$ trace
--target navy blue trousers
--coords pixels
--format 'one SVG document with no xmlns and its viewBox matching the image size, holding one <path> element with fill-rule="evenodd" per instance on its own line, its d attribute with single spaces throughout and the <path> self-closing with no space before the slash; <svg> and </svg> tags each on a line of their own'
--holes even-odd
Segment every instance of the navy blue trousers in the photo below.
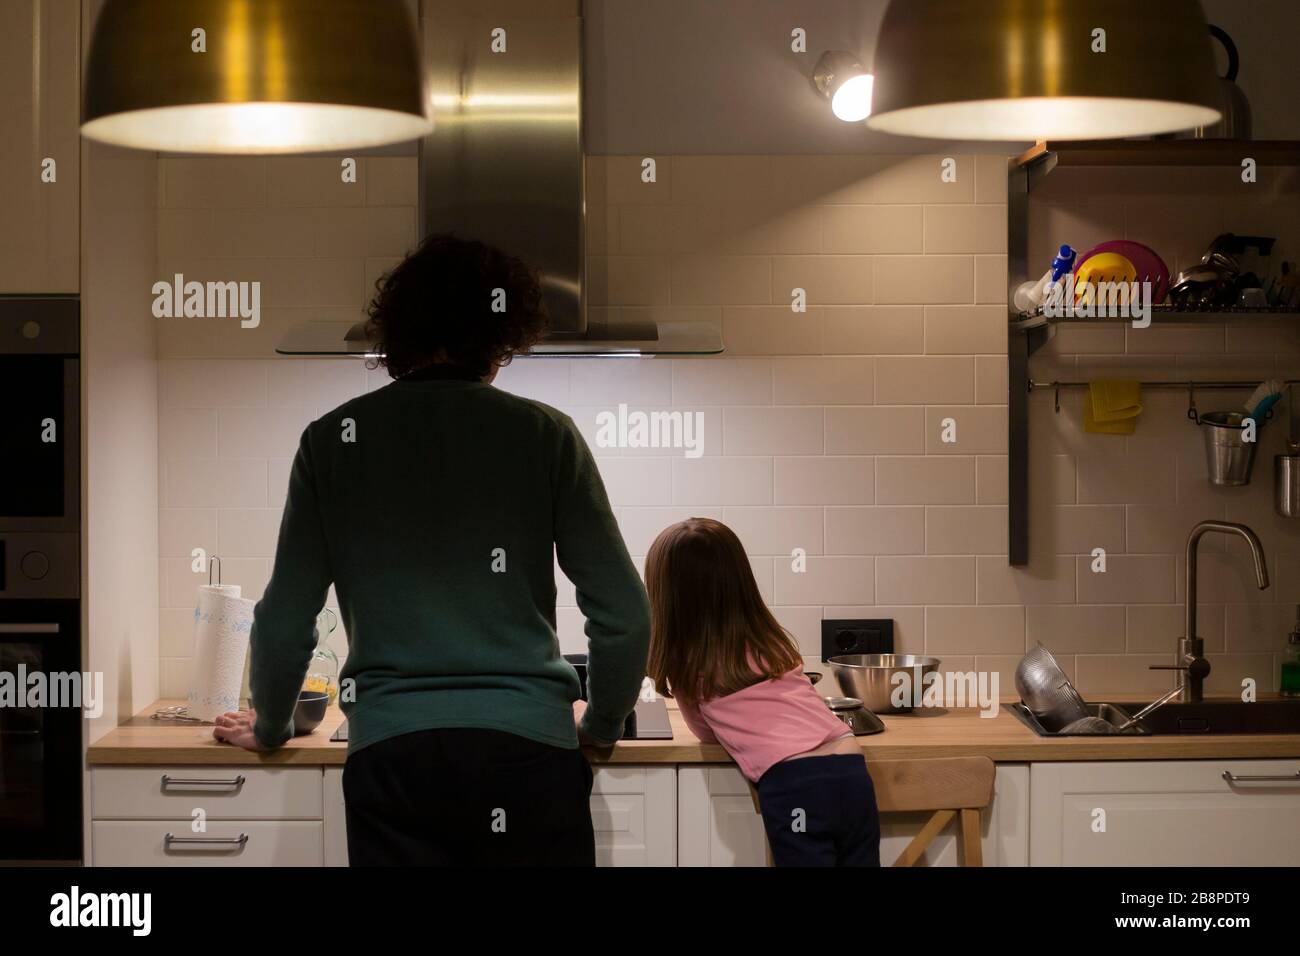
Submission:
<svg viewBox="0 0 1300 956">
<path fill-rule="evenodd" d="M 757 785 L 764 824 L 775 865 L 783 867 L 879 866 L 880 824 L 874 788 L 863 757 L 835 754 L 825 756 L 800 758 L 776 764 L 759 779 Z"/>
</svg>

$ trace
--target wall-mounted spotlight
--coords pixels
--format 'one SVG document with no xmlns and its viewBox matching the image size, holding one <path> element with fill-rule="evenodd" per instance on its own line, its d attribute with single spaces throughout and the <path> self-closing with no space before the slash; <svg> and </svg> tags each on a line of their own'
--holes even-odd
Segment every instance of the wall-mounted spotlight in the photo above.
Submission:
<svg viewBox="0 0 1300 956">
<path fill-rule="evenodd" d="M 847 122 L 858 122 L 866 119 L 872 112 L 873 75 L 867 72 L 856 56 L 845 51 L 827 51 L 819 59 L 814 72 L 813 83 L 818 92 L 830 100 L 832 111 L 838 119 Z"/>
</svg>

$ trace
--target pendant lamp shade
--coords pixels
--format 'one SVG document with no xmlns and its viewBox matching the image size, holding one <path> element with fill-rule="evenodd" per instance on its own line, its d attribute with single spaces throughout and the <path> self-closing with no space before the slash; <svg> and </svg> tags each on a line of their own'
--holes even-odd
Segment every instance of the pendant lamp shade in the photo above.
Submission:
<svg viewBox="0 0 1300 956">
<path fill-rule="evenodd" d="M 961 140 L 1099 139 L 1165 133 L 1214 123 L 1219 119 L 1217 74 L 1207 25 L 1198 0 L 892 0 L 880 28 L 872 68 L 875 78 L 873 115 L 866 122 L 871 129 L 894 134 Z"/>
<path fill-rule="evenodd" d="M 269 154 L 364 148 L 420 138 L 431 131 L 415 28 L 403 0 L 108 0 L 95 26 L 87 61 L 82 132 L 89 138 L 119 146 L 175 152 Z"/>
</svg>

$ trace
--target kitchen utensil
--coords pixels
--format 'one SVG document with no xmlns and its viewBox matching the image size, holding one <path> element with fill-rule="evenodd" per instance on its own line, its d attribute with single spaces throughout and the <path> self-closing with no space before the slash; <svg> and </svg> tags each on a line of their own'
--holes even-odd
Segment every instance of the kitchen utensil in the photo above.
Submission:
<svg viewBox="0 0 1300 956">
<path fill-rule="evenodd" d="M 813 671 L 805 671 L 804 674 L 809 679 L 811 684 L 815 685 L 822 679 L 823 675 L 821 672 Z"/>
<path fill-rule="evenodd" d="M 940 662 L 938 658 L 909 655 L 881 654 L 859 654 L 832 657 L 827 661 L 845 695 L 862 701 L 863 705 L 874 713 L 909 713 L 912 709 L 911 702 L 919 698 L 923 691 L 926 675 L 937 671 Z M 904 706 L 895 706 L 891 698 L 896 687 L 895 678 L 899 674 L 906 675 Z"/>
<path fill-rule="evenodd" d="M 863 706 L 863 702 L 857 698 L 828 696 L 823 699 L 833 714 L 857 736 L 876 734 L 884 731 L 885 727 L 878 717 Z"/>
<path fill-rule="evenodd" d="M 1179 685 L 1139 711 L 1128 720 L 1120 725 L 1114 732 L 1121 732 L 1140 723 L 1143 718 L 1181 694 L 1183 687 Z"/>
<path fill-rule="evenodd" d="M 1274 496 L 1275 512 L 1282 517 L 1300 517 L 1300 417 L 1296 412 L 1294 386 L 1288 386 L 1288 437 L 1286 453 L 1275 456 L 1274 479 Z"/>
<path fill-rule="evenodd" d="M 1132 263 L 1136 272 L 1136 281 L 1140 283 L 1147 282 L 1151 283 L 1151 304 L 1162 304 L 1168 292 L 1170 274 L 1167 265 L 1159 255 L 1149 247 L 1140 243 L 1128 240 L 1113 240 L 1099 244 L 1087 252 L 1079 261 L 1084 263 L 1092 256 L 1108 252 L 1117 253 Z"/>
<path fill-rule="evenodd" d="M 1200 415 L 1198 422 L 1204 429 L 1208 479 L 1211 484 L 1218 486 L 1243 486 L 1249 484 L 1258 441 L 1244 441 L 1245 429 L 1243 425 L 1246 416 L 1238 412 L 1220 411 Z M 1262 423 L 1256 422 L 1257 429 Z"/>
<path fill-rule="evenodd" d="M 1050 732 L 1057 732 L 1088 715 L 1086 705 L 1049 651 L 1040 643 L 1020 660 L 1015 673 L 1015 683 L 1022 702 L 1034 717 Z"/>
<path fill-rule="evenodd" d="M 1252 113 L 1249 101 L 1236 82 L 1240 64 L 1239 54 L 1235 43 L 1225 31 L 1214 25 L 1208 25 L 1209 32 L 1225 49 L 1228 59 L 1227 74 L 1219 79 L 1219 100 L 1217 107 L 1222 115 L 1219 121 L 1209 126 L 1195 128 L 1192 133 L 1192 139 L 1232 139 L 1249 140 L 1252 135 Z"/>
<path fill-rule="evenodd" d="M 329 694 L 324 692 L 308 691 L 302 691 L 299 695 L 293 716 L 294 734 L 298 736 L 309 734 L 320 724 L 324 717 L 330 700 Z"/>
<path fill-rule="evenodd" d="M 1063 735 L 1103 735 L 1116 734 L 1120 732 L 1113 724 L 1103 718 L 1088 715 L 1070 723 L 1059 732 Z"/>
<path fill-rule="evenodd" d="M 1137 270 L 1132 261 L 1125 256 L 1115 252 L 1103 252 L 1092 255 L 1081 262 L 1075 274 L 1076 290 L 1076 299 L 1079 303 L 1087 305 L 1098 301 L 1098 287 L 1103 283 L 1110 283 L 1118 285 L 1118 304 L 1127 304 L 1129 297 L 1129 285 L 1136 280 Z"/>
<path fill-rule="evenodd" d="M 1282 518 L 1300 518 L 1300 444 L 1287 448 L 1287 454 L 1277 455 L 1273 458 L 1273 509 Z"/>
</svg>

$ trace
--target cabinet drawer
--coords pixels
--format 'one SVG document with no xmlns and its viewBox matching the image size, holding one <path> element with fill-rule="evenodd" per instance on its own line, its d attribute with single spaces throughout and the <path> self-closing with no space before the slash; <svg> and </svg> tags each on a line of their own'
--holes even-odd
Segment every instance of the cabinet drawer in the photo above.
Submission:
<svg viewBox="0 0 1300 956">
<path fill-rule="evenodd" d="M 1035 865 L 1156 866 L 1233 866 L 1296 865 L 1300 860 L 1300 830 L 1293 824 L 1300 810 L 1300 760 L 1245 761 L 1214 760 L 1087 764 L 1036 764 L 1031 771 L 1031 862 Z"/>
<path fill-rule="evenodd" d="M 277 821 L 251 820 L 210 822 L 203 834 L 192 833 L 189 823 L 164 820 L 97 820 L 92 825 L 93 864 L 97 866 L 139 866 L 162 867 L 205 866 L 323 866 L 323 825 L 318 821 Z M 177 842 L 197 838 L 225 841 L 221 843 L 193 843 Z"/>
<path fill-rule="evenodd" d="M 306 767 L 263 768 L 190 766 L 186 767 L 95 767 L 92 772 L 92 815 L 96 820 L 111 819 L 190 820 L 195 809 L 202 809 L 209 819 L 322 819 L 322 769 Z"/>
</svg>

